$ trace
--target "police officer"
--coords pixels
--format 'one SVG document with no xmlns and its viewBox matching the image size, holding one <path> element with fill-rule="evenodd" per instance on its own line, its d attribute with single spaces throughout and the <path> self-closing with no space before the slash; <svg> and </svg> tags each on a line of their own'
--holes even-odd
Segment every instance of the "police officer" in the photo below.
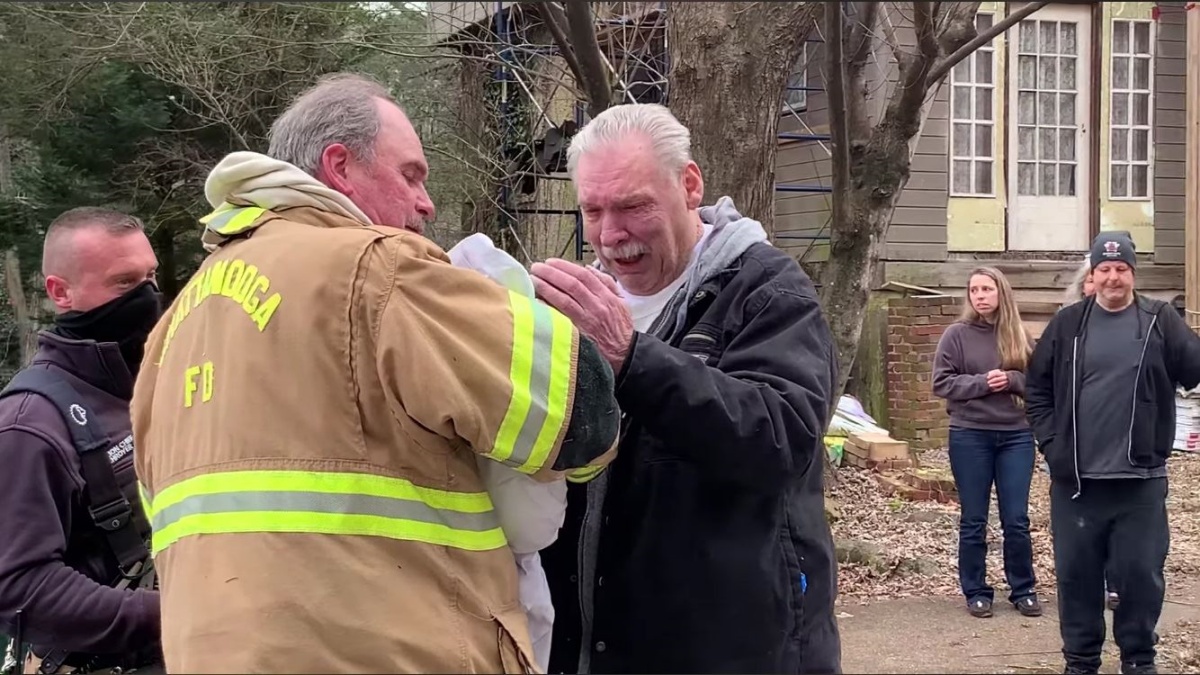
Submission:
<svg viewBox="0 0 1200 675">
<path fill-rule="evenodd" d="M 0 541 L 0 630 L 30 646 L 25 672 L 93 672 L 119 668 L 127 672 L 160 660 L 158 597 L 144 539 L 149 529 L 137 499 L 129 405 L 146 337 L 161 313 L 156 277 L 157 259 L 138 219 L 109 209 L 84 207 L 65 212 L 50 225 L 44 242 L 43 269 L 46 292 L 56 311 L 53 328 L 39 334 L 39 348 L 30 365 L 13 379 L 0 399 Z"/>
</svg>

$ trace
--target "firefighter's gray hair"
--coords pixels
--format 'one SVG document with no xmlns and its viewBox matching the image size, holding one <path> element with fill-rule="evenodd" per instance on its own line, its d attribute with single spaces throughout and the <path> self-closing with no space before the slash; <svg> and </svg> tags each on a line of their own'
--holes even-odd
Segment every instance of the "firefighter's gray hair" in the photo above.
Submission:
<svg viewBox="0 0 1200 675">
<path fill-rule="evenodd" d="M 300 95 L 274 123 L 269 132 L 269 156 L 292 164 L 310 175 L 316 176 L 322 154 L 329 145 L 339 143 L 347 147 L 357 160 L 367 163 L 373 161 L 376 141 L 380 126 L 376 99 L 396 103 L 387 89 L 379 83 L 363 75 L 351 73 L 341 73 L 323 77 L 318 83 Z"/>
<path fill-rule="evenodd" d="M 648 138 L 663 167 L 674 174 L 680 172 L 691 159 L 691 133 L 666 107 L 656 104 L 625 104 L 611 107 L 602 112 L 589 122 L 574 136 L 567 150 L 568 174 L 574 178 L 581 157 L 596 148 L 607 143 L 623 139 L 632 134 L 641 134 Z"/>
</svg>

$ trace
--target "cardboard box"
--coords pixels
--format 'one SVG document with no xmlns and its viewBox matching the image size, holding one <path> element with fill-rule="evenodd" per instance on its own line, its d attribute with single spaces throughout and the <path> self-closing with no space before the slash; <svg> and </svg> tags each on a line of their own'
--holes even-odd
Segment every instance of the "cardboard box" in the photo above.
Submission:
<svg viewBox="0 0 1200 675">
<path fill-rule="evenodd" d="M 844 445 L 844 451 L 860 456 L 865 453 L 866 458 L 877 461 L 886 460 L 906 460 L 910 458 L 909 446 L 906 442 L 894 439 L 886 435 L 874 433 L 852 433 Z"/>
</svg>

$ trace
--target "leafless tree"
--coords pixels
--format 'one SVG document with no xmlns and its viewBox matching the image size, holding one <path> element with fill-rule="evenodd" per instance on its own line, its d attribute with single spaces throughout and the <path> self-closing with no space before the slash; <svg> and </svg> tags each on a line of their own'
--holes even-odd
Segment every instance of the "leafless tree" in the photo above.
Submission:
<svg viewBox="0 0 1200 675">
<path fill-rule="evenodd" d="M 892 215 L 910 175 L 910 163 L 932 100 L 951 69 L 976 50 L 1049 3 L 1035 2 L 1025 4 L 983 32 L 977 34 L 974 18 L 980 2 L 850 2 L 852 12 L 831 11 L 825 16 L 826 47 L 825 75 L 830 104 L 833 188 L 830 253 L 822 274 L 822 300 L 839 352 L 840 375 L 837 392 L 843 391 L 856 355 L 873 274 Z M 895 66 L 896 82 L 885 100 L 878 100 L 879 90 L 868 85 L 864 66 L 872 57 Z M 841 8 L 844 3 L 828 3 L 827 8 Z"/>
</svg>

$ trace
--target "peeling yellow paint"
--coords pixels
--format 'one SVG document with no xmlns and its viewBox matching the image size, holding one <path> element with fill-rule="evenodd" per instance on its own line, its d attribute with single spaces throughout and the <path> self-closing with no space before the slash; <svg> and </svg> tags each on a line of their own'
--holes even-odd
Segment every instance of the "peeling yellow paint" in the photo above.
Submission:
<svg viewBox="0 0 1200 675">
<path fill-rule="evenodd" d="M 1100 230 L 1126 230 L 1130 232 L 1139 252 L 1154 252 L 1154 200 L 1110 200 L 1109 177 L 1111 101 L 1112 39 L 1112 18 L 1152 19 L 1155 2 L 1117 2 L 1103 4 L 1101 87 L 1100 115 L 1101 123 L 1099 143 L 1100 149 L 1099 164 L 1101 168 L 1099 182 Z"/>
<path fill-rule="evenodd" d="M 994 135 L 992 180 L 995 191 L 995 197 L 949 197 L 947 205 L 947 249 L 951 251 L 996 252 L 1005 250 L 1005 232 L 1007 196 L 1004 170 L 1006 150 L 1001 126 L 1006 118 L 1004 65 L 1007 61 L 1005 35 L 995 38 L 996 87 L 993 92 L 993 108 L 997 117 L 996 131 Z M 1004 2 L 983 2 L 977 11 L 994 13 L 996 22 L 1004 15 Z"/>
</svg>

